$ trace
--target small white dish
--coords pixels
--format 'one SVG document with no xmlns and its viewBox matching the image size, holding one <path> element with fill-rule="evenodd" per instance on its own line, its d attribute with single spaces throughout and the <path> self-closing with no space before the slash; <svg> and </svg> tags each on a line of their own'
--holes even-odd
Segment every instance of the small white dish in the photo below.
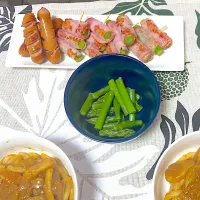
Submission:
<svg viewBox="0 0 200 200">
<path fill-rule="evenodd" d="M 184 71 L 184 28 L 183 17 L 179 16 L 129 16 L 133 23 L 135 24 L 148 17 L 152 19 L 156 24 L 160 28 L 167 26 L 166 33 L 172 38 L 173 42 L 172 46 L 169 49 L 165 50 L 164 54 L 160 56 L 155 55 L 153 60 L 145 64 L 153 71 Z M 20 14 L 15 17 L 15 20 L 12 34 L 6 59 L 5 67 L 22 68 L 46 68 L 69 69 L 75 69 L 79 67 L 79 66 L 90 58 L 87 55 L 82 61 L 78 63 L 65 55 L 62 62 L 56 65 L 49 62 L 46 62 L 40 65 L 33 63 L 31 59 L 22 57 L 19 55 L 18 50 L 20 46 L 24 41 L 23 34 L 23 27 L 21 27 L 22 20 L 24 15 Z M 104 22 L 107 16 L 103 15 L 84 15 L 82 21 L 86 20 L 89 17 L 93 17 L 103 22 Z M 69 18 L 75 19 L 80 21 L 80 15 L 66 15 L 63 14 L 54 16 L 64 19 Z M 110 19 L 115 21 L 118 15 L 111 15 L 109 18 Z M 131 53 L 129 53 L 129 56 L 137 58 Z"/>
<path fill-rule="evenodd" d="M 164 199 L 165 195 L 169 190 L 170 186 L 168 182 L 165 179 L 165 172 L 169 165 L 170 165 L 175 162 L 185 154 L 189 153 L 190 152 L 196 152 L 197 150 L 200 146 L 200 131 L 199 131 L 188 134 L 182 137 L 177 140 L 171 145 L 168 148 L 163 154 L 159 160 L 156 167 L 154 174 L 153 180 L 154 194 L 154 200 L 160 200 Z"/>
<path fill-rule="evenodd" d="M 74 200 L 78 200 L 78 186 L 75 171 L 70 161 L 65 153 L 57 146 L 53 143 L 43 138 L 42 138 L 35 136 L 25 136 L 19 137 L 21 136 L 12 138 L 8 139 L 2 140 L 0 142 L 0 160 L 5 156 L 9 154 L 21 152 L 35 152 L 39 154 L 44 153 L 50 156 L 57 158 L 62 162 L 64 166 L 68 171 L 73 180 L 75 192 L 74 195 Z"/>
</svg>

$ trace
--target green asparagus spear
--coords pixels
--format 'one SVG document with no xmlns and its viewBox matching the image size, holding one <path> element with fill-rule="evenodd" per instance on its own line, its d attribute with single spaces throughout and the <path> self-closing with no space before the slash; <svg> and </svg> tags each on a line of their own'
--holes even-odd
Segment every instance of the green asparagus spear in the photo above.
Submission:
<svg viewBox="0 0 200 200">
<path fill-rule="evenodd" d="M 103 125 L 103 129 L 113 129 L 113 127 L 118 123 L 108 123 Z"/>
<path fill-rule="evenodd" d="M 136 127 L 137 126 L 141 126 L 143 125 L 143 121 L 141 120 L 136 120 L 134 121 L 125 121 L 118 123 L 109 123 L 104 125 L 103 128 L 104 129 L 120 130 L 128 128 Z"/>
<path fill-rule="evenodd" d="M 114 137 L 126 137 L 131 135 L 135 133 L 135 131 L 130 129 L 127 129 L 116 131 L 105 129 L 103 129 L 99 131 L 99 135 L 101 136 Z"/>
<path fill-rule="evenodd" d="M 109 111 L 112 115 L 115 111 L 115 108 L 113 107 L 111 107 Z"/>
<path fill-rule="evenodd" d="M 105 102 L 99 103 L 94 102 L 92 105 L 92 110 L 102 109 L 101 108 L 103 107 L 104 103 Z"/>
<path fill-rule="evenodd" d="M 120 107 L 119 103 L 116 98 L 116 96 L 113 101 L 113 103 L 115 110 L 115 117 L 120 120 L 121 117 L 120 112 Z"/>
<path fill-rule="evenodd" d="M 103 109 L 98 109 L 94 110 L 92 109 L 88 112 L 87 117 L 97 117 L 101 111 Z M 111 107 L 109 111 L 110 115 L 111 114 L 115 112 L 114 107 Z"/>
<path fill-rule="evenodd" d="M 143 108 L 140 104 L 139 105 L 137 101 L 135 104 L 135 105 L 137 112 L 140 112 Z"/>
<path fill-rule="evenodd" d="M 129 114 L 129 121 L 135 121 L 136 119 L 136 114 L 134 112 L 133 114 Z"/>
<path fill-rule="evenodd" d="M 118 122 L 119 120 L 114 116 L 107 116 L 106 121 L 105 119 L 105 124 L 106 124 L 114 122 Z M 87 119 L 86 121 L 91 124 L 94 125 L 96 124 L 97 118 L 98 117 L 94 117 L 94 118 Z"/>
<path fill-rule="evenodd" d="M 94 99 L 97 99 L 101 96 L 105 94 L 110 91 L 110 90 L 109 86 L 107 86 L 93 93 L 91 93 Z"/>
<path fill-rule="evenodd" d="M 125 121 L 125 117 L 122 113 L 121 118 L 121 122 Z"/>
<path fill-rule="evenodd" d="M 132 35 L 129 35 L 124 38 L 124 43 L 125 45 L 130 46 L 134 43 L 135 39 L 136 38 Z"/>
<path fill-rule="evenodd" d="M 102 106 L 101 112 L 100 112 L 95 125 L 95 129 L 99 129 L 98 130 L 102 129 L 104 123 L 108 112 L 113 100 L 114 96 L 114 92 L 113 91 L 109 91 L 107 96 L 103 107 Z"/>
<path fill-rule="evenodd" d="M 106 121 L 105 119 L 105 123 L 118 122 L 120 119 L 115 116 L 107 116 Z"/>
<path fill-rule="evenodd" d="M 115 96 L 118 101 L 125 116 L 129 115 L 128 114 L 127 108 L 126 107 L 120 94 L 114 80 L 112 78 L 108 83 L 110 87 L 110 90 L 114 92 L 115 94 Z"/>
<path fill-rule="evenodd" d="M 143 125 L 143 121 L 141 120 L 137 120 L 133 121 L 126 121 L 119 123 L 115 125 L 114 124 L 113 130 L 119 130 L 123 129 L 130 128 L 137 126 L 142 126 Z"/>
<path fill-rule="evenodd" d="M 105 101 L 106 96 L 107 92 L 106 94 L 97 99 L 92 105 L 92 109 L 93 109 L 97 106 L 98 108 L 97 104 L 104 103 Z"/>
<path fill-rule="evenodd" d="M 96 124 L 97 118 L 98 117 L 94 117 L 94 118 L 87 119 L 86 121 L 91 124 L 94 125 Z"/>
<path fill-rule="evenodd" d="M 92 105 L 94 101 L 92 94 L 90 93 L 86 99 L 80 110 L 80 114 L 84 116 L 87 114 Z"/>
<path fill-rule="evenodd" d="M 88 112 L 87 117 L 97 117 L 101 111 L 101 109 L 93 110 L 92 109 Z"/>
<path fill-rule="evenodd" d="M 135 105 L 136 99 L 135 89 L 127 88 L 128 93 L 130 98 L 134 105 Z M 129 115 L 129 121 L 133 121 L 136 120 L 136 114 L 134 113 L 130 114 Z"/>
<path fill-rule="evenodd" d="M 123 81 L 121 77 L 120 77 L 116 80 L 116 84 L 120 94 L 122 98 L 126 108 L 129 114 L 136 113 L 136 110 L 133 104 L 133 103 L 130 98 L 125 86 Z"/>
<path fill-rule="evenodd" d="M 139 94 L 136 94 L 136 101 L 137 101 L 141 98 Z"/>
</svg>

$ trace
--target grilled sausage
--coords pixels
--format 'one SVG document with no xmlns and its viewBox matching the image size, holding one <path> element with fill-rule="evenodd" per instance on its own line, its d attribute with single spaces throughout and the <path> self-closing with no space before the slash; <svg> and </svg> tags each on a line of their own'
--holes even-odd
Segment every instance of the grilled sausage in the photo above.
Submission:
<svg viewBox="0 0 200 200">
<path fill-rule="evenodd" d="M 63 22 L 64 21 L 60 18 L 54 18 L 53 20 L 52 18 L 53 27 L 55 31 L 56 31 L 61 28 L 62 28 Z"/>
<path fill-rule="evenodd" d="M 25 52 L 21 50 L 26 50 L 26 48 L 28 52 L 31 57 L 32 61 L 38 64 L 39 64 L 43 63 L 45 59 L 43 54 L 42 45 L 42 44 L 36 19 L 34 14 L 32 13 L 27 13 L 26 15 L 25 13 L 22 23 L 22 27 L 24 27 L 24 44 L 20 47 L 19 52 L 21 55 Z"/>
<path fill-rule="evenodd" d="M 61 53 L 56 39 L 55 32 L 51 18 L 50 13 L 46 8 L 42 8 L 38 11 L 37 16 L 39 21 L 40 33 L 42 40 L 43 47 L 45 51 L 45 55 L 46 55 L 48 60 L 53 64 L 57 64 L 60 63 L 61 59 Z"/>
</svg>

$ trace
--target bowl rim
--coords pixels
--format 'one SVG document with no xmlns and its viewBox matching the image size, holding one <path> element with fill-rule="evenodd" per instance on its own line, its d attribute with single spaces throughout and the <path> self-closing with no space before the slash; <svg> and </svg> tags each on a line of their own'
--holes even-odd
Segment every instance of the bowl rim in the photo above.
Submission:
<svg viewBox="0 0 200 200">
<path fill-rule="evenodd" d="M 158 114 L 160 107 L 161 102 L 161 98 L 160 87 L 157 79 L 151 70 L 143 63 L 137 59 L 129 56 L 128 55 L 114 54 L 105 54 L 90 59 L 85 62 L 82 64 L 76 69 L 74 71 L 71 75 L 66 85 L 66 87 L 64 93 L 64 106 L 66 114 L 69 120 L 75 129 L 80 133 L 86 137 L 94 141 L 105 143 L 115 144 L 116 143 L 124 143 L 129 142 L 137 138 L 142 135 L 148 130 L 155 120 Z M 134 134 L 126 138 L 111 139 L 101 138 L 96 138 L 92 137 L 92 135 L 85 134 L 85 132 L 78 128 L 78 127 L 74 122 L 74 121 L 70 115 L 69 114 L 69 107 L 67 106 L 68 102 L 68 95 L 67 95 L 71 84 L 73 80 L 79 72 L 81 72 L 87 65 L 91 63 L 95 60 L 98 60 L 107 57 L 114 57 L 119 58 L 123 57 L 123 58 L 131 60 L 137 63 L 144 69 L 148 71 L 151 75 L 155 84 L 156 89 L 158 93 L 158 103 L 156 107 L 155 113 L 151 120 L 146 124 L 146 130 L 142 131 L 141 130 L 141 129 L 137 131 L 137 134 Z"/>
<path fill-rule="evenodd" d="M 65 168 L 70 168 L 71 170 L 71 176 L 73 180 L 74 187 L 76 190 L 76 194 L 74 198 L 74 200 L 78 200 L 78 193 L 79 195 L 78 187 L 78 183 L 76 173 L 74 168 L 69 158 L 63 150 L 58 146 L 54 143 L 49 140 L 46 139 L 35 135 L 31 135 L 29 136 L 22 136 L 12 137 L 0 140 L 0 144 L 3 143 L 8 144 L 10 140 L 11 141 L 18 141 L 22 140 L 22 139 L 26 141 L 27 140 L 32 140 L 30 139 L 36 140 L 43 146 L 44 143 L 46 143 L 46 146 L 53 147 L 60 156 L 61 154 L 63 158 L 67 163 L 67 167 Z M 24 144 L 25 149 L 26 148 L 26 144 Z M 5 154 L 8 155 L 10 154 Z"/>
<path fill-rule="evenodd" d="M 189 133 L 186 135 L 182 136 L 176 140 L 171 144 L 168 147 L 163 153 L 160 157 L 156 166 L 153 177 L 153 195 L 155 200 L 155 186 L 156 180 L 155 180 L 158 169 L 160 165 L 160 164 L 165 157 L 168 152 L 174 148 L 174 146 L 175 146 L 180 142 L 186 139 L 195 135 L 200 134 L 200 130 L 196 131 Z"/>
</svg>

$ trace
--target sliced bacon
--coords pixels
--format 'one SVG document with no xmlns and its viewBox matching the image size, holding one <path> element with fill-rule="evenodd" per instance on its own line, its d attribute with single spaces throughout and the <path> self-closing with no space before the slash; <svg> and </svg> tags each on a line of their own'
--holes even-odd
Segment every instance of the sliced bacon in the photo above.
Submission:
<svg viewBox="0 0 200 200">
<path fill-rule="evenodd" d="M 59 38 L 57 38 L 57 40 L 62 52 L 63 52 L 68 56 L 77 62 L 79 62 L 83 60 L 84 59 L 84 55 L 78 50 L 74 48 L 73 48 L 68 44 L 66 40 Z"/>
<path fill-rule="evenodd" d="M 87 45 L 86 50 L 85 48 L 85 52 L 88 56 L 92 58 L 103 54 L 98 50 L 94 44 L 88 42 Z"/>
<path fill-rule="evenodd" d="M 124 44 L 122 36 L 120 29 L 117 25 L 115 21 L 109 20 L 107 23 L 108 26 L 112 29 L 115 34 L 115 36 L 113 40 L 114 45 L 115 44 L 117 51 L 117 53 L 122 54 L 126 54 L 128 53 L 128 49 L 126 45 Z"/>
<path fill-rule="evenodd" d="M 117 54 L 118 52 L 115 45 L 113 41 L 110 41 L 112 42 L 108 43 L 106 49 L 103 53 L 106 54 Z"/>
<path fill-rule="evenodd" d="M 103 23 L 91 17 L 92 18 L 89 18 L 85 21 L 88 23 L 91 30 L 93 32 L 106 43 L 107 43 L 113 40 L 113 39 L 115 35 L 113 31 L 107 26 Z"/>
<path fill-rule="evenodd" d="M 62 28 L 72 34 L 74 34 L 78 37 L 79 37 L 84 40 L 88 39 L 90 35 L 90 28 L 87 22 L 81 22 L 77 20 L 69 19 L 65 19 L 65 20 L 62 25 Z"/>
<path fill-rule="evenodd" d="M 147 33 L 151 35 L 151 37 L 152 37 L 159 42 L 160 46 L 165 49 L 169 48 L 172 44 L 173 42 L 171 38 L 164 32 L 160 30 L 154 22 L 154 21 L 148 18 L 146 19 L 145 19 L 141 21 L 141 25 L 147 32 Z"/>
<path fill-rule="evenodd" d="M 57 32 L 57 37 L 60 38 L 65 39 L 70 46 L 77 49 L 85 49 L 86 47 L 86 43 L 83 39 L 79 38 L 78 37 L 73 35 L 62 29 L 59 29 Z"/>
<path fill-rule="evenodd" d="M 136 39 L 133 45 L 129 47 L 129 50 L 140 60 L 145 63 L 150 61 L 151 59 L 152 61 L 153 55 L 153 54 L 150 49 L 137 38 Z"/>
<path fill-rule="evenodd" d="M 145 29 L 140 26 L 138 26 L 138 25 L 134 27 L 135 30 L 139 39 L 155 54 L 160 55 L 163 53 L 163 49 L 159 44 L 159 42 L 149 35 L 145 30 Z"/>
<path fill-rule="evenodd" d="M 106 47 L 106 44 L 105 43 L 101 43 L 97 41 L 99 40 L 96 40 L 96 35 L 92 32 L 88 40 L 86 41 L 89 42 L 91 44 L 95 45 L 97 49 L 101 52 L 105 51 Z"/>
</svg>

